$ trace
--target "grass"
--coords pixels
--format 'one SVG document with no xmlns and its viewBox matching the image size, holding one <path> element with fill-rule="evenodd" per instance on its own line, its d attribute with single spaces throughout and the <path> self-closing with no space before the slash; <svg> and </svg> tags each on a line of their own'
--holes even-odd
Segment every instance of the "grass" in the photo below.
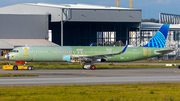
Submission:
<svg viewBox="0 0 180 101">
<path fill-rule="evenodd" d="M 0 58 L 0 61 L 8 61 L 10 60 Z"/>
<path fill-rule="evenodd" d="M 23 100 L 30 101 L 45 101 L 43 100 L 50 101 L 179 101 L 180 99 L 179 95 L 180 89 L 180 83 L 155 83 L 153 84 L 122 84 L 102 85 L 70 85 L 50 86 L 41 86 L 21 87 L 16 87 L 15 85 L 12 87 L 0 87 L 0 101 L 25 101 Z"/>
<path fill-rule="evenodd" d="M 81 69 L 82 67 L 83 66 L 79 64 L 75 64 L 61 63 L 29 63 L 26 65 L 30 65 L 34 66 L 34 69 Z M 173 66 L 169 67 L 161 65 L 154 65 L 156 66 L 152 65 L 114 65 L 110 63 L 111 64 L 97 64 L 95 65 L 97 69 L 98 68 L 106 68 L 104 69 L 113 68 L 174 68 L 178 66 Z M 0 64 L 1 65 L 0 68 L 2 68 L 2 64 Z"/>
<path fill-rule="evenodd" d="M 9 73 L 7 74 L 0 74 L 0 77 L 16 77 L 29 76 L 37 76 L 39 75 L 26 74 L 13 74 Z"/>
</svg>

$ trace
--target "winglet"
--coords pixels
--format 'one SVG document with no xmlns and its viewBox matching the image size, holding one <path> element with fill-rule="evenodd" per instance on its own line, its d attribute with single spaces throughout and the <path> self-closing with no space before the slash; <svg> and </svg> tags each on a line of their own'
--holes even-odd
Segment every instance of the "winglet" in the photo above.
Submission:
<svg viewBox="0 0 180 101">
<path fill-rule="evenodd" d="M 129 44 L 127 44 L 122 51 L 123 52 L 125 52 Z"/>
<path fill-rule="evenodd" d="M 93 46 L 94 43 L 93 43 L 89 46 Z"/>
</svg>

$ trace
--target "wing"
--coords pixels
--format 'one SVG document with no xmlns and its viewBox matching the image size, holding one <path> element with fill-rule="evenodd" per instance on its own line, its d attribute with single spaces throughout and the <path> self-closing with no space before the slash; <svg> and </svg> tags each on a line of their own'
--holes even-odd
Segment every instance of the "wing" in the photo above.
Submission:
<svg viewBox="0 0 180 101">
<path fill-rule="evenodd" d="M 125 52 L 128 46 L 128 43 L 123 49 L 123 50 L 118 53 L 107 54 L 97 55 L 83 56 L 78 57 L 74 57 L 74 59 L 87 58 L 93 59 L 97 59 L 109 57 L 116 55 L 117 55 L 121 54 Z"/>
</svg>

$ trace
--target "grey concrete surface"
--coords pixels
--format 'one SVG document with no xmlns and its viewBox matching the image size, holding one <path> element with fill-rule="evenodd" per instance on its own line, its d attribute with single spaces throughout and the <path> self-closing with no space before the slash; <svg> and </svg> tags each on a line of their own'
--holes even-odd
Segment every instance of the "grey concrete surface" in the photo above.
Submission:
<svg viewBox="0 0 180 101">
<path fill-rule="evenodd" d="M 9 73 L 16 74 L 35 74 L 40 76 L 38 77 L 0 77 L 0 86 L 25 86 L 44 85 L 67 85 L 80 84 L 82 85 L 87 84 L 91 85 L 96 84 L 117 84 L 136 83 L 157 83 L 162 82 L 160 83 L 169 82 L 180 82 L 180 69 L 176 68 L 153 68 L 139 69 L 133 68 L 135 69 L 100 69 L 92 70 L 72 69 L 50 69 L 43 70 L 39 69 L 35 70 L 28 71 L 30 70 L 20 70 L 16 71 L 12 70 L 0 70 L 0 74 L 5 74 Z"/>
</svg>

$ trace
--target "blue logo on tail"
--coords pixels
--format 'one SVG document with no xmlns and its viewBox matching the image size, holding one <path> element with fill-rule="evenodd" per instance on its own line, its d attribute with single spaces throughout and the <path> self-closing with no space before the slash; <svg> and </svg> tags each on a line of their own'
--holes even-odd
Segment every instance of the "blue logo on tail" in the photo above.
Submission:
<svg viewBox="0 0 180 101">
<path fill-rule="evenodd" d="M 166 39 L 168 34 L 169 26 L 171 25 L 167 24 L 166 24 L 162 25 L 162 26 L 159 30 L 152 38 L 146 45 L 142 46 L 143 47 L 153 47 L 160 48 L 164 48 L 166 43 Z"/>
</svg>

